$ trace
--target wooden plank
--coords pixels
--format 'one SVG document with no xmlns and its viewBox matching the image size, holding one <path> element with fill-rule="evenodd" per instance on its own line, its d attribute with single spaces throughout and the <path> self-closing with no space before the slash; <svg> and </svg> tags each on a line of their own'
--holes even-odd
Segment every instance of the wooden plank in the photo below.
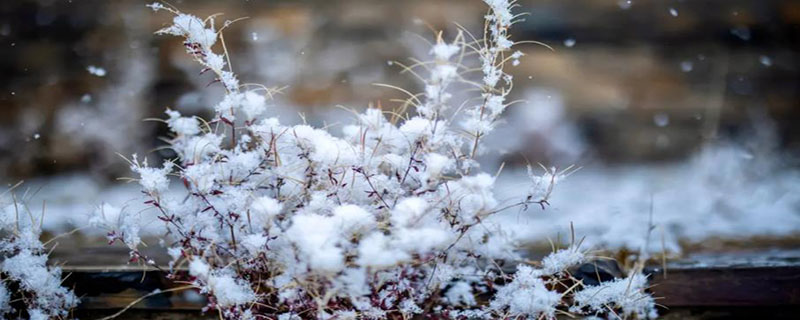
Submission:
<svg viewBox="0 0 800 320">
<path fill-rule="evenodd" d="M 652 293 L 661 299 L 659 303 L 668 307 L 709 307 L 732 306 L 740 307 L 763 306 L 800 306 L 800 249 L 781 249 L 779 250 L 758 250 L 731 252 L 720 252 L 696 254 L 668 264 L 666 275 L 661 267 L 650 267 L 644 271 L 651 275 Z"/>
<path fill-rule="evenodd" d="M 647 270 L 652 275 L 651 282 L 654 286 L 650 289 L 656 297 L 663 298 L 658 302 L 668 307 L 760 306 L 779 306 L 800 305 L 800 266 L 779 266 L 775 267 L 725 267 L 703 268 L 686 268 L 669 270 L 666 276 L 658 268 Z"/>
<path fill-rule="evenodd" d="M 112 271 L 99 268 L 65 268 L 64 274 L 68 275 L 64 281 L 64 285 L 74 289 L 75 293 L 82 300 L 77 309 L 107 310 L 124 308 L 141 297 L 154 292 L 162 291 L 183 286 L 167 278 L 166 274 L 156 270 L 137 270 L 133 268 L 122 268 Z M 164 310 L 199 310 L 206 305 L 206 298 L 193 290 L 183 290 L 172 292 L 165 292 L 153 295 L 134 305 L 131 309 Z"/>
<path fill-rule="evenodd" d="M 199 311 L 169 310 L 170 311 L 139 309 L 131 309 L 114 318 L 114 320 L 201 320 L 205 319 L 214 320 L 218 320 L 219 318 L 217 313 L 209 313 L 203 314 Z M 100 319 L 114 314 L 114 310 L 94 310 L 82 309 L 74 311 L 74 316 L 79 319 Z"/>
<path fill-rule="evenodd" d="M 764 306 L 800 306 L 800 265 L 788 266 L 736 267 L 714 267 L 710 268 L 694 267 L 670 269 L 666 277 L 660 268 L 649 268 L 645 271 L 651 275 L 652 293 L 661 299 L 659 303 L 671 308 L 675 307 Z M 68 287 L 73 287 L 82 300 L 79 309 L 118 309 L 126 306 L 137 298 L 157 290 L 164 290 L 179 286 L 157 271 L 147 271 L 125 270 L 106 272 L 89 269 L 66 270 L 71 275 L 64 281 Z M 200 310 L 205 304 L 205 298 L 190 290 L 185 292 L 165 293 L 152 296 L 137 304 L 133 309 L 168 310 Z"/>
<path fill-rule="evenodd" d="M 650 275 L 651 293 L 659 298 L 658 302 L 668 308 L 659 312 L 666 319 L 757 318 L 768 313 L 772 319 L 792 319 L 800 310 L 800 250 L 788 250 L 696 254 L 667 264 L 667 273 L 659 266 L 647 267 L 644 272 Z M 181 286 L 170 279 L 160 271 L 151 269 L 145 270 L 133 266 L 65 267 L 65 284 L 73 288 L 82 301 L 74 313 L 82 318 L 98 318 L 124 308 L 137 299 L 157 290 L 163 291 Z M 178 292 L 169 292 L 151 296 L 136 304 L 119 319 L 215 319 L 215 314 L 204 314 L 200 311 L 206 304 L 205 298 L 192 289 Z M 622 276 L 608 266 L 602 270 L 613 270 L 608 275 L 609 279 Z"/>
</svg>

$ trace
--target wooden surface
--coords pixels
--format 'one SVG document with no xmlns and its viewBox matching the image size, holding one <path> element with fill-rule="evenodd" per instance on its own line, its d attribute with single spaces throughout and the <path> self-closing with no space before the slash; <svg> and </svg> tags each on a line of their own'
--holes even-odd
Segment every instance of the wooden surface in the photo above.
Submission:
<svg viewBox="0 0 800 320">
<path fill-rule="evenodd" d="M 659 299 L 658 303 L 667 307 L 659 312 L 667 319 L 752 319 L 767 316 L 771 319 L 792 319 L 800 309 L 800 250 L 774 250 L 726 253 L 696 254 L 667 264 L 667 274 L 660 265 L 644 269 L 651 277 L 651 293 Z M 107 315 L 126 306 L 140 297 L 157 290 L 165 290 L 181 286 L 168 279 L 160 272 L 153 270 L 142 270 L 135 267 L 64 267 L 65 275 L 69 274 L 64 283 L 73 288 L 83 301 L 74 312 L 82 318 L 91 319 Z M 215 314 L 203 315 L 200 310 L 205 304 L 205 299 L 194 291 L 187 290 L 179 292 L 169 292 L 152 296 L 136 304 L 119 319 L 192 319 L 215 318 Z"/>
<path fill-rule="evenodd" d="M 739 267 L 689 268 L 669 271 L 666 277 L 660 272 L 653 273 L 652 283 L 656 286 L 651 289 L 656 297 L 664 298 L 658 302 L 668 307 L 764 306 L 795 306 L 800 305 L 800 266 L 765 267 Z"/>
<path fill-rule="evenodd" d="M 651 267 L 645 271 L 651 275 L 652 293 L 662 299 L 658 302 L 668 307 L 716 307 L 733 306 L 737 307 L 780 306 L 800 306 L 800 250 L 779 250 L 781 251 L 699 254 L 682 260 L 668 263 L 666 275 L 661 267 Z"/>
</svg>

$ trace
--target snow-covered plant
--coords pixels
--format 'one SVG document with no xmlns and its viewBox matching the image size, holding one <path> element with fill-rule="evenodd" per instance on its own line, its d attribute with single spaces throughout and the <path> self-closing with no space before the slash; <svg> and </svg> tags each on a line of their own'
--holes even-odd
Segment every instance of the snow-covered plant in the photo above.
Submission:
<svg viewBox="0 0 800 320">
<path fill-rule="evenodd" d="M 10 319 L 27 315 L 28 319 L 42 320 L 67 318 L 70 310 L 76 306 L 79 300 L 70 289 L 61 286 L 62 278 L 61 268 L 47 265 L 48 253 L 44 244 L 40 241 L 42 217 L 35 217 L 24 205 L 9 197 L 7 192 L 0 195 L 0 319 Z"/>
<path fill-rule="evenodd" d="M 598 314 L 604 314 L 611 310 L 620 310 L 614 314 L 622 318 L 628 318 L 635 316 L 640 319 L 657 318 L 654 299 L 645 292 L 647 285 L 646 279 L 643 275 L 635 273 L 624 279 L 618 279 L 595 286 L 589 286 L 582 290 L 577 292 L 574 297 L 575 305 L 569 310 L 577 313 L 588 312 Z"/>
<path fill-rule="evenodd" d="M 449 42 L 439 33 L 428 60 L 406 68 L 423 77 L 424 93 L 410 95 L 408 102 L 417 111 L 411 114 L 370 109 L 356 115 L 355 123 L 343 127 L 341 135 L 306 125 L 287 126 L 268 114 L 274 89 L 240 82 L 231 70 L 221 31 L 232 22 L 217 30 L 214 16 L 202 19 L 155 2 L 150 8 L 173 13 L 172 23 L 156 33 L 182 37 L 187 53 L 226 90 L 224 98 L 214 107 L 216 116 L 206 121 L 168 110 L 166 122 L 173 134 L 169 142 L 179 158 L 154 168 L 134 157 L 130 166 L 167 230 L 164 243 L 173 260 L 168 264 L 175 278 L 182 278 L 179 268 L 189 268 L 185 279 L 210 299 L 207 308 L 228 319 L 278 318 L 283 319 L 315 318 L 328 319 L 407 318 L 416 314 L 437 314 L 443 318 L 553 318 L 558 310 L 567 311 L 577 286 L 562 286 L 571 278 L 566 269 L 586 259 L 576 246 L 544 259 L 542 269 L 520 264 L 514 276 L 504 274 L 501 266 L 507 261 L 522 260 L 512 237 L 488 218 L 502 210 L 538 204 L 544 209 L 552 189 L 565 173 L 547 169 L 543 176 L 532 174 L 529 196 L 507 205 L 496 199 L 493 192 L 495 176 L 481 172 L 476 160 L 481 138 L 492 131 L 505 107 L 514 79 L 502 69 L 507 64 L 516 64 L 522 53 L 513 52 L 509 31 L 517 16 L 511 13 L 515 1 L 484 0 L 489 5 L 483 39 L 467 40 L 469 32 L 462 30 Z M 130 246 L 132 260 L 157 265 L 138 251 L 140 240 L 126 213 L 110 210 L 118 227 L 109 236 Z M 452 91 L 456 85 L 473 87 L 465 92 L 480 92 L 480 97 L 465 100 L 465 111 L 458 119 Z M 170 193 L 170 176 L 182 181 L 186 194 Z M 594 313 L 594 309 L 575 307 L 573 311 Z M 479 70 L 481 80 L 473 81 L 473 70 Z"/>
</svg>

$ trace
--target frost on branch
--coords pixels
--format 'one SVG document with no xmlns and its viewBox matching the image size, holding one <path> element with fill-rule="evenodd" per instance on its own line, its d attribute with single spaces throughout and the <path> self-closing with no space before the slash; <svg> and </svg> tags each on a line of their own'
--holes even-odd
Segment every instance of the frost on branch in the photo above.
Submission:
<svg viewBox="0 0 800 320">
<path fill-rule="evenodd" d="M 210 298 L 208 308 L 229 319 L 264 317 L 284 319 L 326 318 L 394 318 L 434 313 L 446 318 L 551 317 L 567 309 L 575 290 L 561 291 L 559 284 L 570 279 L 567 269 L 585 260 L 585 253 L 576 247 L 559 251 L 544 260 L 542 269 L 520 264 L 516 276 L 506 276 L 499 267 L 506 261 L 521 260 L 514 239 L 489 217 L 507 208 L 525 209 L 533 203 L 544 208 L 555 184 L 567 174 L 547 169 L 542 176 L 530 172 L 531 188 L 528 197 L 509 204 L 494 198 L 495 176 L 480 171 L 475 159 L 482 137 L 492 130 L 506 106 L 513 79 L 502 69 L 522 57 L 520 53 L 512 53 L 509 30 L 516 17 L 510 12 L 514 2 L 494 0 L 489 3 L 484 41 L 466 42 L 463 29 L 451 41 L 438 34 L 427 61 L 418 65 L 425 91 L 408 99 L 417 111 L 406 116 L 371 108 L 357 115 L 355 123 L 343 127 L 341 135 L 306 125 L 284 125 L 269 113 L 269 99 L 277 90 L 261 86 L 240 85 L 220 47 L 223 41 L 212 17 L 204 20 L 157 4 L 150 5 L 155 11 L 167 10 L 174 15 L 172 23 L 156 33 L 182 37 L 188 53 L 225 88 L 225 97 L 213 107 L 215 116 L 207 121 L 167 110 L 170 144 L 179 157 L 153 168 L 133 157 L 130 168 L 167 231 L 164 241 L 171 259 L 169 267 L 188 266 L 189 274 L 182 279 Z M 132 261 L 150 261 L 136 252 L 136 229 L 127 225 L 137 217 L 106 207 L 94 221 L 112 229 L 109 235 L 130 245 Z M 465 115 L 455 119 L 455 89 L 466 86 L 479 95 L 467 99 Z M 183 183 L 185 194 L 170 191 L 170 179 Z M 480 70 L 480 79 L 475 79 L 469 70 Z M 479 301 L 478 295 L 494 297 L 489 301 Z M 576 313 L 595 311 L 588 308 L 575 309 Z"/>
</svg>

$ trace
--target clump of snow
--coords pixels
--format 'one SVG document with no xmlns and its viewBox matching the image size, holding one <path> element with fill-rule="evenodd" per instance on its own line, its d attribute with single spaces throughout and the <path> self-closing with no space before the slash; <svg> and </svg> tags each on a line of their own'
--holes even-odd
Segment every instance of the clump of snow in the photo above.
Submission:
<svg viewBox="0 0 800 320">
<path fill-rule="evenodd" d="M 167 119 L 167 123 L 170 129 L 177 134 L 180 135 L 192 136 L 200 133 L 200 129 L 198 120 L 194 118 L 190 117 L 182 117 L 180 113 L 176 111 L 167 109 L 166 113 L 170 117 Z"/>
<path fill-rule="evenodd" d="M 160 193 L 166 191 L 169 186 L 169 180 L 167 176 L 171 171 L 173 167 L 173 163 L 165 160 L 163 168 L 156 168 L 148 167 L 146 159 L 140 164 L 138 161 L 137 155 L 133 154 L 131 169 L 140 175 L 139 182 L 147 193 Z"/>
<path fill-rule="evenodd" d="M 255 301 L 256 297 L 254 292 L 244 280 L 235 278 L 233 275 L 227 274 L 222 274 L 220 275 L 211 275 L 208 279 L 208 290 L 213 294 L 217 304 L 221 308 L 226 308 L 234 306 L 243 305 Z"/>
<path fill-rule="evenodd" d="M 602 283 L 600 285 L 587 287 L 582 290 L 577 292 L 574 297 L 576 305 L 570 308 L 570 311 L 579 312 L 587 308 L 590 312 L 601 313 L 606 312 L 609 308 L 622 310 L 616 313 L 625 317 L 636 316 L 637 319 L 654 319 L 658 317 L 657 311 L 655 307 L 655 302 L 653 297 L 643 291 L 647 288 L 646 276 L 639 274 L 635 274 L 627 278 L 614 280 L 614 281 Z"/>
<path fill-rule="evenodd" d="M 499 310 L 507 310 L 508 314 L 513 317 L 525 317 L 530 319 L 539 317 L 554 318 L 555 314 L 556 308 L 561 302 L 561 294 L 557 292 L 549 290 L 541 278 L 541 272 L 528 266 L 519 265 L 513 281 L 500 288 L 496 294 L 494 299 L 490 302 L 490 307 Z"/>
<path fill-rule="evenodd" d="M 453 44 L 448 44 L 444 42 L 439 42 L 432 47 L 430 53 L 434 55 L 438 59 L 445 61 L 448 61 L 450 58 L 461 50 L 460 46 Z"/>
<path fill-rule="evenodd" d="M 263 196 L 254 200 L 251 206 L 253 213 L 264 218 L 265 221 L 277 215 L 282 211 L 283 207 L 281 203 L 277 200 L 268 196 Z"/>
<path fill-rule="evenodd" d="M 376 269 L 381 269 L 391 267 L 411 259 L 411 255 L 400 249 L 393 247 L 389 238 L 381 233 L 373 233 L 361 240 L 358 251 L 359 260 L 357 262 L 359 265 Z"/>
<path fill-rule="evenodd" d="M 585 254 L 576 247 L 570 247 L 570 248 L 558 250 L 542 259 L 542 269 L 547 274 L 556 274 L 565 270 L 570 267 L 580 264 L 586 259 Z"/>
<path fill-rule="evenodd" d="M 294 242 L 297 246 L 302 259 L 308 261 L 310 268 L 326 272 L 336 272 L 341 271 L 344 267 L 344 258 L 342 249 L 337 246 L 337 243 L 340 239 L 337 226 L 333 223 L 332 218 L 313 214 L 296 215 L 292 221 L 292 227 L 287 230 L 286 236 Z"/>
<path fill-rule="evenodd" d="M 266 109 L 266 97 L 260 94 L 252 91 L 245 92 L 242 104 L 242 108 L 248 120 L 252 120 L 263 113 Z"/>
<path fill-rule="evenodd" d="M 189 271 L 191 276 L 197 277 L 201 279 L 208 279 L 211 270 L 208 264 L 204 261 L 200 259 L 193 259 L 189 264 Z"/>
</svg>

